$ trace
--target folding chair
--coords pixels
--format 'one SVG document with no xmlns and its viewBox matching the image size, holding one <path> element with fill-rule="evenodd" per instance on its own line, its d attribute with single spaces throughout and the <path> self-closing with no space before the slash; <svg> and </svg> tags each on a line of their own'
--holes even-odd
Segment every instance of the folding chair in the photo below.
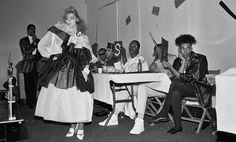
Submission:
<svg viewBox="0 0 236 142">
<path fill-rule="evenodd" d="M 182 119 L 185 120 L 193 122 L 197 122 L 198 123 L 198 127 L 196 133 L 198 134 L 200 131 L 204 122 L 204 121 L 209 122 L 212 118 L 209 112 L 209 108 L 210 110 L 212 107 L 212 106 L 205 108 L 207 107 L 202 106 L 199 102 L 199 98 L 195 97 L 185 97 L 182 102 L 182 113 L 183 115 L 183 111 L 184 113 L 185 111 L 187 116 L 184 116 L 182 115 Z M 189 109 L 190 107 L 195 108 L 199 108 L 202 112 L 201 117 L 199 118 L 193 115 L 191 111 Z M 220 73 L 220 70 L 211 70 L 210 69 L 209 74 L 215 74 L 215 75 Z"/>
<path fill-rule="evenodd" d="M 147 102 L 145 114 L 146 114 L 153 117 L 159 113 L 162 109 L 164 104 L 165 99 L 165 95 L 167 95 L 163 93 L 163 95 L 151 97 L 147 98 Z"/>
<path fill-rule="evenodd" d="M 167 96 L 167 93 L 156 91 L 160 93 L 160 95 L 156 96 L 149 97 L 147 98 L 147 102 L 145 114 L 153 117 L 160 113 L 160 112 L 162 109 L 164 105 L 166 94 Z M 174 124 L 174 121 L 172 116 L 169 112 L 168 115 L 172 123 L 173 122 Z"/>
</svg>

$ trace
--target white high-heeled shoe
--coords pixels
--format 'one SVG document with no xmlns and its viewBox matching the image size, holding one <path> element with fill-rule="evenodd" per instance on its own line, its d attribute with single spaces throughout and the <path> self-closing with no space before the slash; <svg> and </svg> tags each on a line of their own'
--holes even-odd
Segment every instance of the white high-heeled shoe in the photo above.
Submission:
<svg viewBox="0 0 236 142">
<path fill-rule="evenodd" d="M 84 130 L 78 130 L 77 133 L 77 137 L 79 140 L 83 140 L 84 136 Z"/>
<path fill-rule="evenodd" d="M 70 128 L 67 134 L 66 133 L 66 137 L 72 137 L 73 136 L 75 132 L 74 128 Z"/>
</svg>

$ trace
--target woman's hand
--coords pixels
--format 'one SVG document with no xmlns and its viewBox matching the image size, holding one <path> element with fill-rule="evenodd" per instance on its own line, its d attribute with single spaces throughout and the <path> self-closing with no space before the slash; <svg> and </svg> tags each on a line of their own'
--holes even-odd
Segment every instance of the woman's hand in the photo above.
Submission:
<svg viewBox="0 0 236 142">
<path fill-rule="evenodd" d="M 79 40 L 79 37 L 81 35 L 81 31 L 80 34 L 78 33 L 74 35 L 71 35 L 68 41 L 67 45 L 70 45 L 70 43 L 76 44 L 78 41 Z M 79 34 L 79 35 L 78 35 Z"/>
<path fill-rule="evenodd" d="M 82 72 L 82 74 L 86 82 L 87 82 L 87 77 L 90 72 L 89 68 L 89 64 L 88 66 L 87 64 Z"/>
<path fill-rule="evenodd" d="M 57 60 L 57 57 L 55 56 L 54 55 L 53 60 Z"/>
<path fill-rule="evenodd" d="M 74 45 L 77 41 L 77 37 L 78 38 L 76 35 L 72 35 L 72 37 L 71 35 L 68 42 L 68 46 L 70 43 L 74 43 Z"/>
</svg>

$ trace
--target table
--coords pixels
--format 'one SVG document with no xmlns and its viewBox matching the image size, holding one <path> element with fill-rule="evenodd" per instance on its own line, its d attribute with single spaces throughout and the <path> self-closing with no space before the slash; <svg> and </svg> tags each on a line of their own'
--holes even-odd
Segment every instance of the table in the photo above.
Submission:
<svg viewBox="0 0 236 142">
<path fill-rule="evenodd" d="M 127 102 L 131 102 L 134 109 L 135 110 L 134 104 L 133 93 L 133 85 L 136 85 L 141 83 L 160 82 L 161 82 L 161 84 L 157 86 L 151 86 L 154 87 L 157 91 L 160 87 L 162 92 L 163 91 L 168 91 L 171 82 L 169 78 L 166 73 L 126 73 L 122 74 L 94 74 L 95 91 L 93 95 L 94 99 L 113 105 L 113 108 L 115 108 L 115 104 L 118 103 Z M 115 94 L 119 91 L 123 91 L 121 90 L 126 90 L 129 94 L 130 95 L 130 99 L 120 100 L 116 100 Z M 104 128 L 106 132 L 106 127 L 111 117 L 115 110 L 116 109 L 113 109 L 106 122 Z M 131 87 L 131 89 L 128 89 L 127 85 Z"/>
<path fill-rule="evenodd" d="M 116 74 L 103 74 L 105 73 L 100 74 L 96 73 L 97 74 L 93 74 L 95 87 L 95 91 L 93 94 L 94 99 L 113 105 L 113 98 L 112 93 L 110 87 L 110 82 L 111 80 L 115 82 L 116 83 L 123 83 L 130 84 L 150 82 L 162 82 L 166 85 L 164 86 L 169 86 L 171 82 L 169 78 L 166 73 L 134 73 Z M 168 89 L 164 89 L 165 91 L 168 90 L 169 87 L 166 88 Z M 156 86 L 151 86 L 154 87 Z"/>
<path fill-rule="evenodd" d="M 223 73 L 219 75 L 216 75 L 215 79 L 216 83 L 216 105 L 217 123 L 217 130 L 219 131 L 223 131 L 236 134 L 236 110 L 235 112 L 236 104 L 236 68 L 230 68 L 230 69 Z"/>
<path fill-rule="evenodd" d="M 14 120 L 9 120 L 8 117 L 9 112 L 7 111 L 9 111 L 8 108 L 8 104 L 6 100 L 1 100 L 0 103 L 0 125 L 4 125 L 4 138 L 2 139 L 0 139 L 0 141 L 7 141 L 6 134 L 7 134 L 6 129 L 7 126 L 5 125 L 12 123 L 22 123 L 24 121 L 22 116 L 20 112 L 17 108 L 14 108 L 13 112 L 15 113 L 13 113 L 16 117 L 16 119 Z"/>
</svg>

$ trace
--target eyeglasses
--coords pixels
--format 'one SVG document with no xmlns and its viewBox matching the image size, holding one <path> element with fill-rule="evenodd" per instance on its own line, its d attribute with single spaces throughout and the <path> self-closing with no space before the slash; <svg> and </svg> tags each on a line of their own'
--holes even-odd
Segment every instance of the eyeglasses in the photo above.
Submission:
<svg viewBox="0 0 236 142">
<path fill-rule="evenodd" d="M 139 47 L 136 45 L 130 45 L 130 47 L 135 48 Z"/>
<path fill-rule="evenodd" d="M 99 56 L 105 55 L 107 53 L 99 53 Z"/>
</svg>

